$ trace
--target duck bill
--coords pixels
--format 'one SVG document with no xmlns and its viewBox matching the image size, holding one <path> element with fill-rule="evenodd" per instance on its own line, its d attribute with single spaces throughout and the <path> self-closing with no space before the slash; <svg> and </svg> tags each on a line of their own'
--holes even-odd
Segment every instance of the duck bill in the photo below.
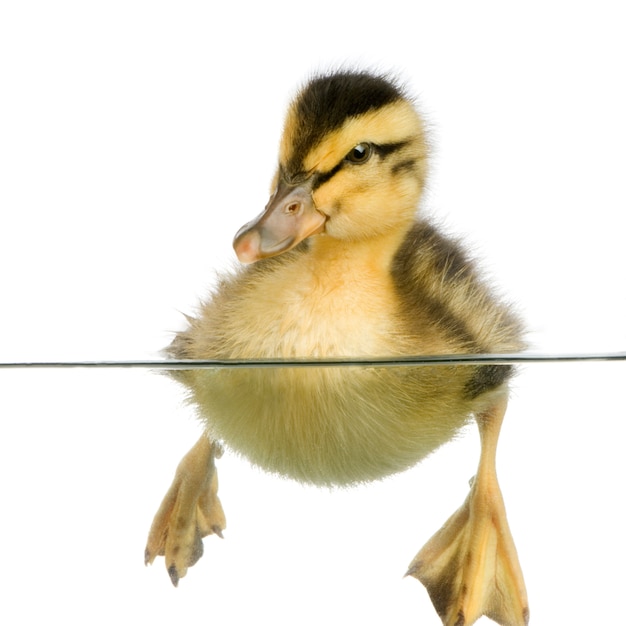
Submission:
<svg viewBox="0 0 626 626">
<path fill-rule="evenodd" d="M 295 186 L 289 185 L 281 180 L 276 191 L 270 199 L 264 211 L 252 221 L 244 225 L 235 235 L 233 246 L 240 262 L 248 264 L 266 258 L 278 255 L 291 249 L 309 236 L 323 232 L 326 217 L 316 209 L 310 190 L 306 184 Z"/>
</svg>

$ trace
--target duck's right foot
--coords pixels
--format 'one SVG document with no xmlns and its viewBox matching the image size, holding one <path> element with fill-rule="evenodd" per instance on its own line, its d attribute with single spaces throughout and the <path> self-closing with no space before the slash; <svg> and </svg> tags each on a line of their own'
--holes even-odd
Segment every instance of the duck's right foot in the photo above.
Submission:
<svg viewBox="0 0 626 626">
<path fill-rule="evenodd" d="M 425 585 L 433 603 L 445 626 L 469 626 L 484 614 L 502 626 L 527 626 L 529 619 L 528 601 L 522 572 L 513 540 L 508 524 L 503 500 L 495 472 L 495 454 L 498 435 L 506 404 L 504 400 L 477 417 L 481 435 L 482 449 L 480 464 L 468 496 L 464 503 L 429 541 L 412 561 L 407 572 Z"/>
</svg>

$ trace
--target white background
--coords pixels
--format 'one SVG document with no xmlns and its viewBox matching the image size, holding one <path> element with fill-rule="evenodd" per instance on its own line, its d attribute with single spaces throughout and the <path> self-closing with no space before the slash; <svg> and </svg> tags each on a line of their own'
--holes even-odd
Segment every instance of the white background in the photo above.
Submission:
<svg viewBox="0 0 626 626">
<path fill-rule="evenodd" d="M 520 304 L 536 352 L 626 349 L 624 272 L 626 19 L 618 2 L 375 2 L 244 3 L 126 2 L 2 2 L 0 11 L 0 360 L 155 358 L 222 269 L 235 262 L 230 243 L 236 229 L 263 209 L 273 171 L 284 109 L 295 88 L 314 70 L 344 63 L 398 71 L 420 100 L 434 147 L 430 185 L 421 209 L 439 218 L 451 232 L 463 234 L 503 292 Z M 165 377 L 144 371 L 0 371 L 0 622 L 10 624 L 438 624 L 438 620 L 420 583 L 401 577 L 414 554 L 464 498 L 479 455 L 475 428 L 406 474 L 365 488 L 330 493 L 271 478 L 228 454 L 219 463 L 222 501 L 229 521 L 225 540 L 206 539 L 205 555 L 174 590 L 160 561 L 146 570 L 142 553 L 151 519 L 179 459 L 201 432 L 178 387 Z M 624 560 L 624 362 L 526 366 L 518 376 L 499 448 L 500 477 L 529 592 L 533 625 L 618 623 L 623 618 Z"/>
</svg>

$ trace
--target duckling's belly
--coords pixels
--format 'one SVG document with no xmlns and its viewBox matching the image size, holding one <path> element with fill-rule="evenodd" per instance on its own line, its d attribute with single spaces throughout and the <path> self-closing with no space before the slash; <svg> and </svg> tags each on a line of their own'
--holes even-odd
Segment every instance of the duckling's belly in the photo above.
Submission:
<svg viewBox="0 0 626 626">
<path fill-rule="evenodd" d="M 299 480 L 319 484 L 344 484 L 372 480 L 409 468 L 447 440 L 464 424 L 473 407 L 464 399 L 465 372 L 460 367 L 438 366 L 434 367 L 331 367 L 195 370 L 186 378 L 210 433 L 261 467 Z M 335 290 L 311 277 L 301 277 L 291 290 L 280 291 L 279 285 L 258 293 L 249 287 L 236 298 L 229 294 L 228 304 L 218 301 L 208 305 L 196 330 L 196 345 L 204 345 L 198 357 L 261 358 L 383 356 L 437 351 L 436 337 L 425 333 L 423 346 L 401 333 L 393 285 L 377 280 L 376 284 L 344 284 Z M 263 296 L 272 293 L 271 301 Z"/>
<path fill-rule="evenodd" d="M 450 367 L 424 368 L 318 368 L 296 368 L 205 371 L 196 373 L 195 395 L 211 435 L 222 439 L 233 449 L 264 469 L 303 481 L 319 484 L 346 484 L 373 480 L 407 469 L 452 437 L 465 422 L 471 409 L 460 400 L 462 393 L 456 374 Z"/>
</svg>

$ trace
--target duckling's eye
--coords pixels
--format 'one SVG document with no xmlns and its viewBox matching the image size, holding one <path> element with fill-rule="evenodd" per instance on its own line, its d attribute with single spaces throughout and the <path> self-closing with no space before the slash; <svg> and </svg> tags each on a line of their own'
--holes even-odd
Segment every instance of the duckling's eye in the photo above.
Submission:
<svg viewBox="0 0 626 626">
<path fill-rule="evenodd" d="M 359 164 L 365 163 L 370 157 L 372 153 L 372 148 L 371 144 L 367 143 L 361 143 L 356 146 L 346 155 L 345 160 L 346 160 L 352 163 Z"/>
</svg>

